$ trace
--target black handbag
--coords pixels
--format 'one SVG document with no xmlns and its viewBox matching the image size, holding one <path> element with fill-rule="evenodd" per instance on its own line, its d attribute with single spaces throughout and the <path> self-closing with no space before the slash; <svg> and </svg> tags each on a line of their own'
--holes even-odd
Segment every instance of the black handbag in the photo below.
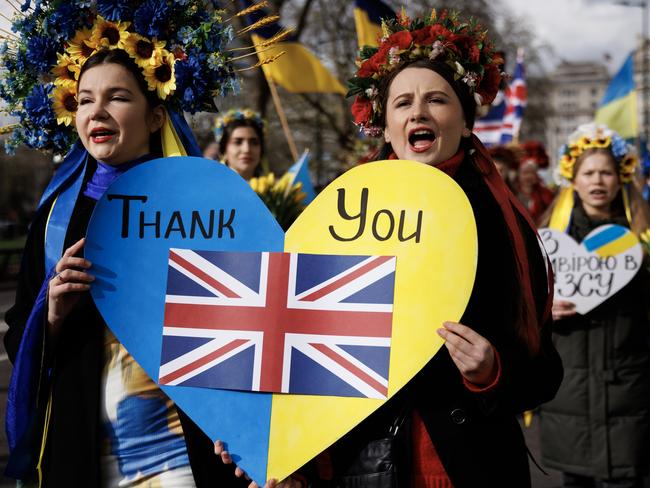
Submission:
<svg viewBox="0 0 650 488">
<path fill-rule="evenodd" d="M 385 435 L 366 442 L 357 449 L 356 454 L 351 454 L 351 461 L 344 471 L 335 477 L 334 486 L 338 488 L 403 488 L 410 485 L 410 468 L 411 437 L 410 433 L 411 423 L 411 410 L 410 405 L 404 405 L 388 428 L 380 429 L 385 431 Z"/>
</svg>

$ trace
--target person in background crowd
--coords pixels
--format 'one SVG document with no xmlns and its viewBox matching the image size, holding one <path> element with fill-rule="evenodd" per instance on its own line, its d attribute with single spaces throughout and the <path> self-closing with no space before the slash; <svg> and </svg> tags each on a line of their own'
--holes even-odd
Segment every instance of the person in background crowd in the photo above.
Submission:
<svg viewBox="0 0 650 488">
<path fill-rule="evenodd" d="M 261 163 L 265 150 L 265 122 L 258 113 L 248 109 L 242 110 L 230 110 L 216 120 L 214 131 L 220 160 L 235 171 L 247 181 L 254 177 L 259 177 L 262 173 Z"/>
<path fill-rule="evenodd" d="M 539 176 L 537 163 L 531 159 L 525 159 L 519 166 L 516 173 L 516 178 L 514 186 L 515 193 L 519 199 L 526 208 L 534 221 L 537 222 L 554 199 L 554 193 L 544 185 Z"/>
<path fill-rule="evenodd" d="M 499 173 L 508 187 L 512 189 L 513 182 L 515 179 L 516 171 L 519 164 L 517 155 L 514 150 L 506 146 L 495 146 L 490 148 L 489 149 L 489 153 Z"/>
<path fill-rule="evenodd" d="M 643 488 L 643 479 L 650 471 L 650 300 L 650 276 L 646 267 L 648 258 L 646 245 L 645 261 L 637 275 L 618 292 L 584 315 L 577 314 L 573 303 L 567 300 L 553 300 L 554 329 L 553 340 L 564 362 L 565 378 L 555 399 L 540 408 L 542 461 L 546 466 L 563 471 L 563 486 L 569 488 Z M 594 229 L 605 224 L 616 224 L 629 228 L 640 237 L 647 233 L 650 223 L 650 211 L 631 181 L 638 161 L 631 146 L 607 127 L 590 124 L 578 127 L 562 150 L 558 169 L 565 186 L 543 220 L 541 225 L 565 232 L 579 243 Z"/>
</svg>

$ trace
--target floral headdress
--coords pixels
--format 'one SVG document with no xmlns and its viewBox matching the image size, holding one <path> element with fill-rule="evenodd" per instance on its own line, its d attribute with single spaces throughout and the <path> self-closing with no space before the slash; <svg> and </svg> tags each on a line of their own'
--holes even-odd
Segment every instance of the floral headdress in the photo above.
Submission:
<svg viewBox="0 0 650 488">
<path fill-rule="evenodd" d="M 191 112 L 216 110 L 212 99 L 239 90 L 239 80 L 231 62 L 246 56 L 232 57 L 224 46 L 238 34 L 223 17 L 225 13 L 217 0 L 25 0 L 20 11 L 16 10 L 12 24 L 12 32 L 0 33 L 0 64 L 4 69 L 0 87 L 0 97 L 7 103 L 6 112 L 20 118 L 5 146 L 9 152 L 22 143 L 34 148 L 64 153 L 76 139 L 73 122 L 77 106 L 76 87 L 81 68 L 86 60 L 100 49 L 124 49 L 142 70 L 149 89 L 174 110 Z M 234 15 L 238 17 L 261 6 L 256 5 Z M 238 33 L 246 32 L 256 26 L 249 26 Z"/>
<path fill-rule="evenodd" d="M 382 133 L 381 114 L 383 110 L 379 96 L 379 87 L 381 80 L 404 62 L 426 59 L 442 62 L 448 65 L 454 74 L 454 79 L 465 84 L 479 106 L 491 103 L 496 95 L 502 75 L 499 66 L 503 63 L 503 59 L 495 53 L 493 46 L 487 38 L 487 33 L 473 18 L 466 21 L 461 20 L 458 13 L 445 11 L 438 17 L 434 9 L 428 18 L 410 20 L 403 11 L 399 18 L 382 21 L 382 37 L 378 48 L 364 46 L 360 51 L 357 63 L 359 68 L 355 76 L 348 82 L 350 89 L 347 96 L 357 95 L 351 108 L 357 125 L 368 135 L 377 136 Z"/>
<path fill-rule="evenodd" d="M 266 123 L 259 113 L 249 109 L 240 110 L 236 109 L 231 109 L 216 119 L 214 129 L 215 139 L 219 144 L 225 132 L 226 127 L 230 124 L 236 121 L 242 121 L 247 120 L 252 122 L 259 128 L 262 133 L 265 133 L 266 129 Z"/>
<path fill-rule="evenodd" d="M 576 160 L 587 150 L 592 149 L 608 149 L 612 154 L 617 165 L 619 177 L 622 183 L 627 183 L 632 180 L 638 161 L 634 148 L 616 133 L 604 125 L 598 125 L 592 123 L 579 126 L 569 137 L 568 144 L 563 145 L 560 150 L 559 159 L 557 170 L 560 183 L 569 184 L 574 178 Z"/>
</svg>

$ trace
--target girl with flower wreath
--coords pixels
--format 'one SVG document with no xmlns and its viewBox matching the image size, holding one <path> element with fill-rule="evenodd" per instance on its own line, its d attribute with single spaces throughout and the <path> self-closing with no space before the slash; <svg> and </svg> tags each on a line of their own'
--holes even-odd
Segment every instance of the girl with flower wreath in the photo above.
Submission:
<svg viewBox="0 0 650 488">
<path fill-rule="evenodd" d="M 432 324 L 447 344 L 398 394 L 323 453 L 302 472 L 315 487 L 410 487 L 421 488 L 530 487 L 527 447 L 516 416 L 554 397 L 562 378 L 561 361 L 551 342 L 549 278 L 534 226 L 497 171 L 486 150 L 471 132 L 477 105 L 493 100 L 501 77 L 493 48 L 483 29 L 475 21 L 462 19 L 457 13 L 435 14 L 412 20 L 403 15 L 397 19 L 383 22 L 383 35 L 378 48 L 362 47 L 357 74 L 349 83 L 356 98 L 352 107 L 356 123 L 368 134 L 383 137 L 384 146 L 378 159 L 409 159 L 434 166 L 454 179 L 467 195 L 474 211 L 478 234 L 478 265 L 474 287 L 466 310 L 459 323 Z M 290 479 L 291 486 L 298 486 L 297 479 Z"/>
<path fill-rule="evenodd" d="M 563 487 L 595 487 L 642 488 L 644 476 L 650 475 L 650 318 L 650 275 L 643 265 L 636 276 L 624 287 L 597 307 L 583 315 L 576 314 L 574 303 L 564 300 L 554 300 L 552 311 L 554 319 L 553 340 L 564 362 L 565 378 L 554 400 L 542 406 L 540 415 L 542 460 L 546 466 L 563 471 Z M 565 232 L 579 243 L 593 230 L 605 224 L 616 224 L 629 228 L 644 241 L 650 227 L 650 211 L 632 181 L 638 161 L 632 148 L 617 134 L 604 126 L 589 124 L 578 127 L 561 150 L 558 171 L 564 186 L 541 225 Z"/>
<path fill-rule="evenodd" d="M 4 43 L 2 61 L 5 71 L 0 93 L 20 119 L 9 145 L 24 143 L 36 148 L 62 152 L 78 137 L 44 194 L 27 239 L 14 305 L 4 317 L 9 327 L 3 341 L 14 367 L 7 404 L 7 434 L 11 453 L 5 473 L 28 486 L 64 487 L 192 487 L 237 486 L 242 483 L 214 452 L 213 442 L 159 389 L 109 330 L 88 293 L 94 279 L 92 263 L 82 257 L 85 231 L 96 202 L 119 175 L 155 157 L 201 153 L 180 111 L 209 108 L 214 92 L 226 92 L 237 83 L 221 47 L 231 36 L 227 26 L 220 23 L 220 11 L 204 1 L 86 2 L 25 2 L 25 13 L 18 15 L 13 27 L 22 37 Z"/>
</svg>

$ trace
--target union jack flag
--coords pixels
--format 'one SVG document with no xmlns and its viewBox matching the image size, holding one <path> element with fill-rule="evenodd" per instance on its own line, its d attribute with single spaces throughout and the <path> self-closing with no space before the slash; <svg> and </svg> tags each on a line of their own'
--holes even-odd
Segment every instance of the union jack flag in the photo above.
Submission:
<svg viewBox="0 0 650 488">
<path fill-rule="evenodd" d="M 388 378 L 396 258 L 389 256 L 343 256 L 269 252 L 243 253 L 170 249 L 159 384 L 287 393 L 387 398 Z"/>
<path fill-rule="evenodd" d="M 519 137 L 520 129 L 527 101 L 527 91 L 524 66 L 524 50 L 520 48 L 517 52 L 517 61 L 513 77 L 505 91 L 500 90 L 486 115 L 476 120 L 473 131 L 486 147 L 506 144 Z"/>
</svg>

